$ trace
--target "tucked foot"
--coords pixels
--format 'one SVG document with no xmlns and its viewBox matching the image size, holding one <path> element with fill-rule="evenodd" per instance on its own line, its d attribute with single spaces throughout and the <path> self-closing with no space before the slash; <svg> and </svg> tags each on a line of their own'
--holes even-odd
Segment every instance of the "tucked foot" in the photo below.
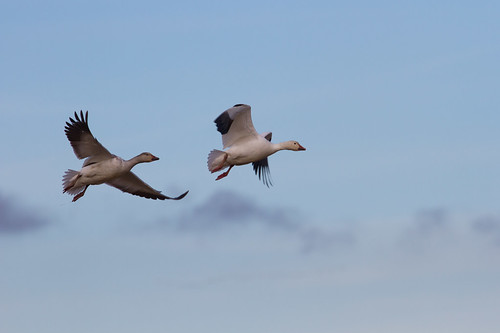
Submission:
<svg viewBox="0 0 500 333">
<path fill-rule="evenodd" d="M 74 187 L 77 181 L 81 176 L 81 174 L 73 170 L 68 170 L 63 178 L 65 185 L 64 190 L 63 188 L 63 193 L 65 193 L 69 190 Z M 72 178 L 68 180 L 67 180 L 70 176 Z"/>
<path fill-rule="evenodd" d="M 217 180 L 219 180 L 227 176 L 234 165 L 231 165 L 227 171 L 219 175 L 216 179 Z"/>
<path fill-rule="evenodd" d="M 228 174 L 228 172 L 225 172 L 221 174 L 215 179 L 218 180 L 219 180 L 227 176 Z"/>
<path fill-rule="evenodd" d="M 212 173 L 222 170 L 224 167 L 224 165 L 228 157 L 228 155 L 226 152 L 224 155 L 223 161 L 218 165 L 220 166 L 218 166 L 211 171 Z M 224 175 L 222 178 L 225 177 Z M 227 174 L 226 175 L 227 177 Z"/>
<path fill-rule="evenodd" d="M 63 193 L 65 193 L 69 190 L 75 185 L 76 181 L 76 180 L 72 182 L 65 187 L 64 186 Z"/>
<path fill-rule="evenodd" d="M 82 192 L 81 192 L 75 196 L 74 197 L 72 200 L 72 202 L 74 202 L 80 198 L 83 197 L 89 185 L 87 185 Z"/>
<path fill-rule="evenodd" d="M 78 194 L 72 199 L 72 202 L 74 202 L 78 200 L 79 198 L 83 197 L 84 193 L 82 192 Z"/>
</svg>

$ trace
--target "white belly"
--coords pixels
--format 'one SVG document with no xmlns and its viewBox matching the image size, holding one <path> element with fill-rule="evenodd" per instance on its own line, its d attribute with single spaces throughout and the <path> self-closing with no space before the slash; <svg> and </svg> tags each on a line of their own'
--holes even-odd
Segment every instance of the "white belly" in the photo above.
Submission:
<svg viewBox="0 0 500 333">
<path fill-rule="evenodd" d="M 96 185 L 104 183 L 119 176 L 128 171 L 123 169 L 123 160 L 117 157 L 111 159 L 100 162 L 83 167 L 80 172 L 81 176 L 78 180 L 77 184 L 84 185 Z"/>
<path fill-rule="evenodd" d="M 261 160 L 275 152 L 271 150 L 270 142 L 263 138 L 253 140 L 249 141 L 237 142 L 226 151 L 228 155 L 227 163 L 231 165 L 242 165 L 254 162 Z"/>
</svg>

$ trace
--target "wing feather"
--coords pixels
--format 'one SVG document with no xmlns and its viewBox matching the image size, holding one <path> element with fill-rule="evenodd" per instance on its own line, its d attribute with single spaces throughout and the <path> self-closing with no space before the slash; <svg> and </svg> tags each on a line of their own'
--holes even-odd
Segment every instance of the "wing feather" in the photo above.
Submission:
<svg viewBox="0 0 500 333">
<path fill-rule="evenodd" d="M 157 199 L 162 200 L 168 199 L 177 200 L 181 199 L 186 196 L 189 190 L 177 197 L 169 197 L 161 194 L 161 192 L 154 189 L 144 182 L 138 177 L 133 173 L 129 171 L 124 175 L 107 182 L 105 183 L 107 184 L 128 193 L 142 197 L 157 200 Z"/>
<path fill-rule="evenodd" d="M 255 173 L 259 178 L 259 180 L 262 180 L 264 184 L 268 187 L 272 186 L 272 182 L 271 177 L 270 170 L 268 162 L 268 158 L 267 157 L 263 159 L 252 163 L 253 169 Z"/>
<path fill-rule="evenodd" d="M 217 127 L 217 130 L 222 134 L 223 148 L 229 147 L 230 146 L 242 138 L 249 136 L 257 136 L 258 134 L 253 125 L 251 117 L 251 108 L 249 105 L 241 104 L 236 104 L 236 105 L 228 109 L 218 116 L 214 121 Z"/>
<path fill-rule="evenodd" d="M 88 125 L 88 110 L 84 116 L 83 111 L 80 111 L 80 115 L 75 111 L 75 119 L 69 118 L 70 122 L 66 122 L 65 133 L 71 145 L 76 156 L 80 159 L 87 158 L 84 164 L 84 166 L 103 159 L 105 157 L 109 158 L 113 155 L 98 142 L 98 141 L 92 134 Z"/>
<path fill-rule="evenodd" d="M 268 158 L 267 157 L 263 159 L 252 163 L 253 169 L 255 173 L 259 178 L 259 180 L 262 180 L 263 182 L 267 187 L 272 186 L 271 176 L 270 171 L 268 160 Z M 271 141 L 272 137 L 272 132 L 267 132 L 262 134 L 260 134 L 264 137 L 269 141 Z"/>
</svg>

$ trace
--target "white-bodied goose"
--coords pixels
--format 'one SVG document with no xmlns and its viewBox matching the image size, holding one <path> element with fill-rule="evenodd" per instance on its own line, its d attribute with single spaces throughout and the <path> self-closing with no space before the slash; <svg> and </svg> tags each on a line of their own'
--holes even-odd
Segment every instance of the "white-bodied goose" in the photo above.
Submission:
<svg viewBox="0 0 500 333">
<path fill-rule="evenodd" d="M 216 180 L 226 177 L 233 166 L 252 163 L 255 173 L 263 182 L 267 186 L 272 185 L 271 181 L 268 161 L 267 157 L 281 150 L 291 150 L 296 151 L 307 150 L 296 141 L 287 141 L 279 143 L 271 143 L 272 133 L 270 132 L 258 134 L 253 125 L 251 117 L 251 106 L 243 104 L 236 104 L 219 115 L 214 121 L 218 130 L 222 135 L 223 149 L 230 147 L 226 151 L 216 150 L 212 150 L 208 156 L 208 169 L 213 173 L 229 167 L 227 171 L 219 175 Z"/>
<path fill-rule="evenodd" d="M 88 126 L 88 111 L 84 114 L 80 110 L 80 117 L 75 111 L 75 119 L 70 118 L 70 122 L 66 122 L 65 131 L 67 137 L 70 142 L 76 156 L 80 159 L 86 158 L 80 171 L 68 169 L 63 177 L 63 192 L 74 196 L 73 202 L 77 200 L 83 196 L 89 185 L 107 184 L 134 195 L 156 200 L 157 199 L 162 200 L 169 199 L 178 200 L 183 198 L 190 191 L 187 191 L 181 195 L 173 198 L 164 195 L 159 191 L 155 190 L 130 171 L 137 163 L 150 162 L 158 160 L 159 158 L 147 152 L 140 154 L 129 160 L 124 160 L 117 156 L 110 153 L 106 148 L 102 146 L 92 134 Z"/>
</svg>

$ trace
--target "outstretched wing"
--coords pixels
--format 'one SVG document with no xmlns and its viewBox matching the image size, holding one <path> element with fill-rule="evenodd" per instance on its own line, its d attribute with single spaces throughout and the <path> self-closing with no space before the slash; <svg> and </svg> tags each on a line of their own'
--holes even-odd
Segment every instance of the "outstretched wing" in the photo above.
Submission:
<svg viewBox="0 0 500 333">
<path fill-rule="evenodd" d="M 80 111 L 80 117 L 75 111 L 75 119 L 70 118 L 70 122 L 66 122 L 65 133 L 71 145 L 76 156 L 80 159 L 87 158 L 87 159 L 84 163 L 85 166 L 112 156 L 112 154 L 98 142 L 91 132 L 88 125 L 88 110 L 84 116 L 83 111 Z"/>
<path fill-rule="evenodd" d="M 263 181 L 263 182 L 267 187 L 272 186 L 270 171 L 269 166 L 268 159 L 267 157 L 263 159 L 252 163 L 253 169 L 256 175 L 258 175 L 259 179 Z M 261 134 L 269 141 L 271 141 L 272 137 L 272 133 L 270 132 L 269 132 Z"/>
<path fill-rule="evenodd" d="M 251 108 L 249 105 L 241 104 L 237 104 L 228 109 L 218 116 L 214 121 L 217 127 L 217 130 L 222 134 L 223 148 L 229 147 L 235 142 L 240 139 L 247 136 L 257 136 L 258 134 L 253 125 L 251 117 Z"/>
<path fill-rule="evenodd" d="M 144 182 L 132 172 L 127 172 L 126 174 L 120 177 L 114 179 L 105 183 L 109 185 L 119 189 L 124 192 L 150 199 L 157 200 L 157 199 L 162 200 L 169 199 L 173 200 L 177 200 L 181 199 L 185 197 L 189 191 L 186 192 L 177 197 L 169 197 L 161 194 L 161 192 L 154 189 Z"/>
</svg>

